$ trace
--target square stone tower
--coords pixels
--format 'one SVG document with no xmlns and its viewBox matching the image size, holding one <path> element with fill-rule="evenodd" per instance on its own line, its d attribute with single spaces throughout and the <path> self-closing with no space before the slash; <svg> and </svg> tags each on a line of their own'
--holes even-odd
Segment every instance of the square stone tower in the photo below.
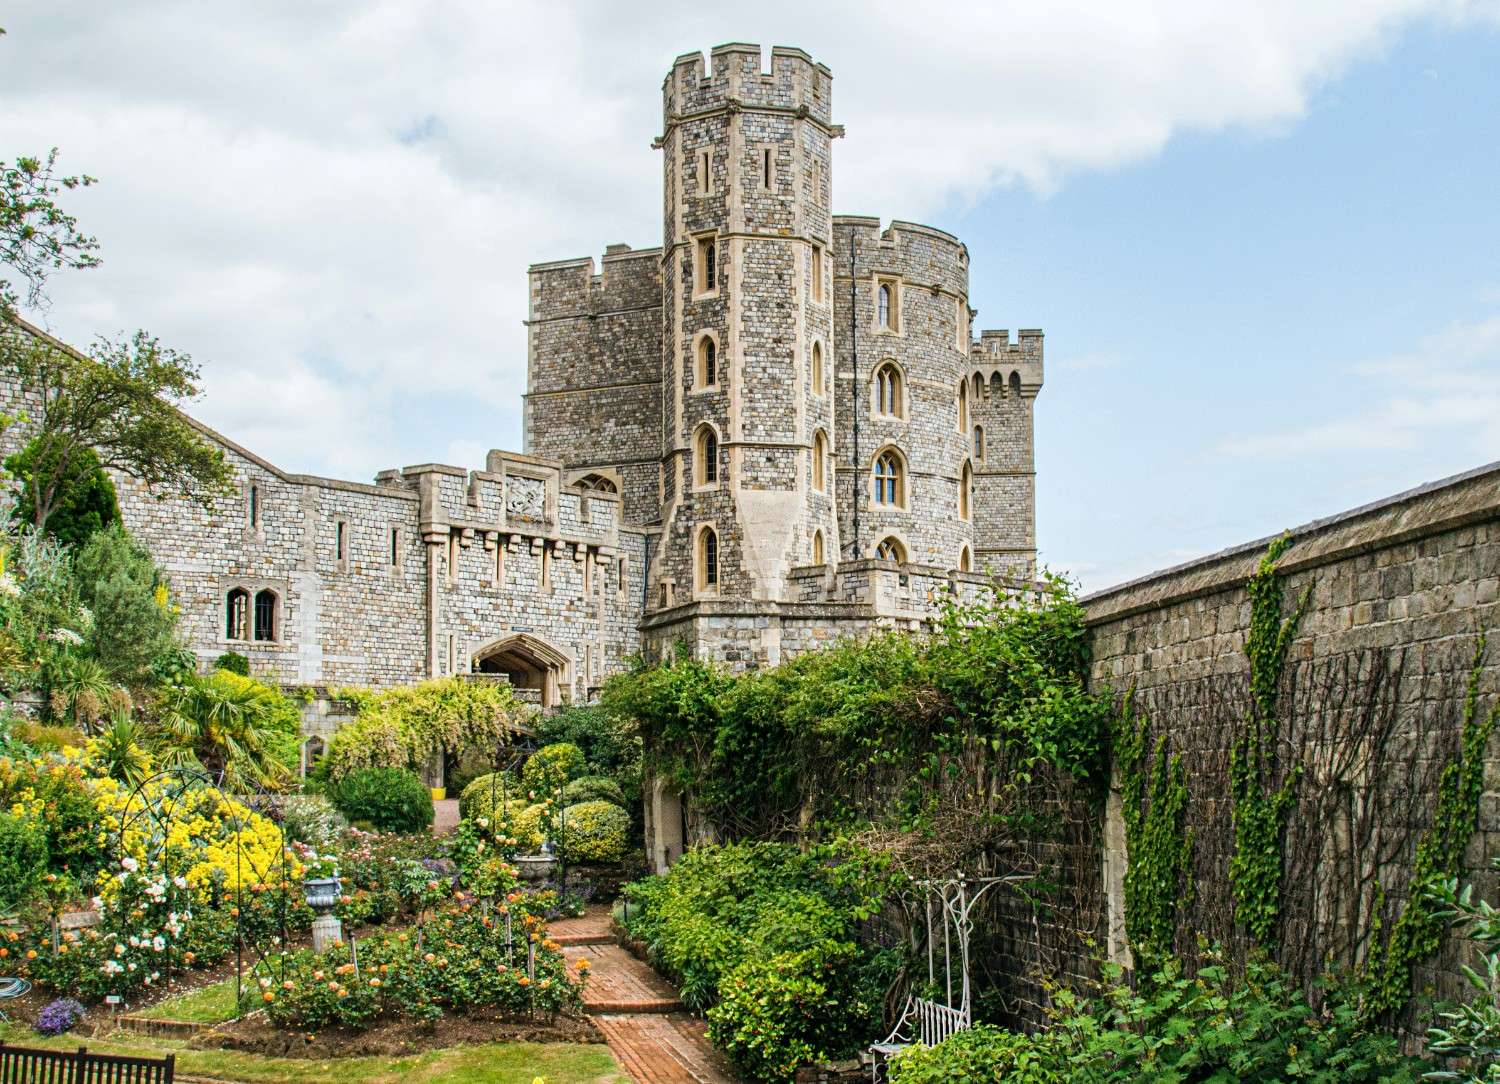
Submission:
<svg viewBox="0 0 1500 1084">
<path fill-rule="evenodd" d="M 798 49 L 774 48 L 765 72 L 759 45 L 731 44 L 713 49 L 709 71 L 698 52 L 679 57 L 663 85 L 664 129 L 656 144 L 663 152 L 664 208 L 662 349 L 663 511 L 655 606 L 706 598 L 783 599 L 789 569 L 838 553 L 831 461 L 834 433 L 831 329 L 831 142 L 842 130 L 831 122 L 831 72 Z"/>
</svg>

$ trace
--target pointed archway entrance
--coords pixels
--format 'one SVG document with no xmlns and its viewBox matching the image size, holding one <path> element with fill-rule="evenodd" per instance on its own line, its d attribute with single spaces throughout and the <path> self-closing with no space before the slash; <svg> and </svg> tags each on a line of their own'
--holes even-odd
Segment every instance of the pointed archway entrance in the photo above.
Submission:
<svg viewBox="0 0 1500 1084">
<path fill-rule="evenodd" d="M 529 633 L 508 633 L 488 642 L 472 652 L 473 668 L 477 673 L 504 674 L 522 699 L 536 703 L 545 710 L 556 706 L 570 697 L 572 685 L 572 657 L 549 641 Z"/>
</svg>

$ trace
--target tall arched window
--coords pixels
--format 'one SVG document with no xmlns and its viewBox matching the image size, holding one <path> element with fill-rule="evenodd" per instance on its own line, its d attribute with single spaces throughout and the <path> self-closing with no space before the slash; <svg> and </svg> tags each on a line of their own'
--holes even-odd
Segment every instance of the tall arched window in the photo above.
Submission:
<svg viewBox="0 0 1500 1084">
<path fill-rule="evenodd" d="M 1021 379 L 1018 371 L 1013 371 L 1009 379 L 1010 391 L 1012 395 L 1019 395 L 1021 391 Z"/>
<path fill-rule="evenodd" d="M 823 357 L 820 343 L 815 341 L 812 345 L 811 356 L 811 379 L 813 394 L 818 395 L 825 395 L 824 370 Z"/>
<path fill-rule="evenodd" d="M 719 559 L 717 534 L 713 528 L 705 526 L 700 530 L 697 549 L 697 561 L 698 585 L 700 589 L 709 589 L 716 588 L 719 582 Z"/>
<path fill-rule="evenodd" d="M 971 515 L 971 492 L 973 484 L 973 473 L 970 465 L 966 462 L 962 469 L 959 484 L 959 514 L 961 519 L 968 520 Z"/>
<path fill-rule="evenodd" d="M 962 572 L 972 572 L 972 559 L 969 547 L 966 545 L 961 548 L 959 556 L 958 570 Z"/>
<path fill-rule="evenodd" d="M 234 588 L 226 595 L 226 638 L 230 640 L 250 640 L 249 616 L 250 604 L 250 595 L 244 588 Z"/>
<path fill-rule="evenodd" d="M 719 375 L 717 363 L 717 348 L 715 340 L 710 335 L 704 335 L 700 340 L 698 345 L 697 386 L 701 388 L 716 386 L 719 382 Z"/>
<path fill-rule="evenodd" d="M 968 382 L 964 380 L 959 382 L 957 394 L 958 432 L 961 434 L 967 431 L 968 427 L 969 408 L 968 389 Z"/>
<path fill-rule="evenodd" d="M 876 390 L 876 414 L 900 418 L 904 413 L 903 393 L 903 381 L 901 371 L 894 362 L 885 362 L 878 367 L 875 374 Z"/>
<path fill-rule="evenodd" d="M 825 564 L 825 546 L 823 532 L 820 530 L 815 530 L 812 541 L 812 562 L 815 564 Z"/>
<path fill-rule="evenodd" d="M 982 460 L 985 456 L 984 439 L 984 433 L 981 425 L 976 424 L 973 428 L 973 453 L 976 459 Z"/>
<path fill-rule="evenodd" d="M 275 593 L 267 588 L 257 593 L 254 600 L 254 637 L 255 641 L 270 642 L 276 640 L 278 599 Z"/>
<path fill-rule="evenodd" d="M 717 435 L 711 426 L 705 424 L 699 428 L 695 442 L 695 482 L 700 486 L 717 484 L 719 477 L 719 446 Z"/>
<path fill-rule="evenodd" d="M 978 402 L 981 398 L 984 386 L 983 379 L 978 373 L 973 373 L 972 382 L 973 387 L 972 392 L 975 402 Z"/>
<path fill-rule="evenodd" d="M 877 457 L 874 467 L 874 497 L 877 504 L 892 506 L 898 506 L 904 503 L 903 480 L 903 469 L 900 457 L 894 450 L 887 450 Z"/>
<path fill-rule="evenodd" d="M 878 289 L 878 326 L 883 329 L 893 329 L 892 316 L 892 287 L 887 283 L 882 283 Z"/>
<path fill-rule="evenodd" d="M 827 489 L 827 460 L 828 452 L 826 435 L 820 430 L 814 434 L 812 450 L 812 485 L 815 490 L 821 492 Z"/>
<path fill-rule="evenodd" d="M 876 550 L 876 557 L 881 560 L 900 562 L 905 562 L 905 549 L 895 537 L 887 537 L 878 544 Z"/>
</svg>

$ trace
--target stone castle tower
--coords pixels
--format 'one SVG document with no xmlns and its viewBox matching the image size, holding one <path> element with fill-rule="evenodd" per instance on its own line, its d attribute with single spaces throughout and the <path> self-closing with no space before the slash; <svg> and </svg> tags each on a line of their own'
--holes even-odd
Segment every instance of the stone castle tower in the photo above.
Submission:
<svg viewBox="0 0 1500 1084">
<path fill-rule="evenodd" d="M 731 44 L 677 58 L 664 82 L 662 131 L 663 243 L 657 250 L 610 245 L 598 270 L 588 257 L 531 267 L 526 453 L 560 461 L 571 486 L 620 493 L 626 521 L 649 531 L 641 632 L 647 653 L 675 641 L 740 664 L 770 661 L 826 635 L 925 619 L 944 590 L 970 591 L 990 574 L 1029 575 L 1035 555 L 1032 405 L 1042 382 L 1042 333 L 973 332 L 966 246 L 945 231 L 911 223 L 832 214 L 833 143 L 844 131 L 832 119 L 832 73 L 799 49 Z"/>
</svg>

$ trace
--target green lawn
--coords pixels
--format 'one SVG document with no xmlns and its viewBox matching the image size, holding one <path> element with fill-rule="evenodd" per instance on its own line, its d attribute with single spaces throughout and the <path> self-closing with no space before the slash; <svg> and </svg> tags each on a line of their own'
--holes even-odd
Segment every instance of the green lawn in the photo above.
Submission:
<svg viewBox="0 0 1500 1084">
<path fill-rule="evenodd" d="M 216 1024 L 235 1018 L 236 1012 L 235 992 L 237 987 L 233 976 L 225 980 L 157 1003 L 134 1015 L 152 1019 L 161 1019 Z M 253 985 L 253 980 L 245 979 L 247 984 Z"/>
<path fill-rule="evenodd" d="M 83 1039 L 69 1035 L 50 1040 L 36 1035 L 27 1028 L 0 1024 L 0 1040 L 17 1045 L 75 1049 L 82 1041 L 95 1052 L 162 1056 L 175 1051 L 179 1075 L 248 1084 L 531 1084 L 538 1075 L 549 1084 L 630 1084 L 604 1045 L 499 1043 L 445 1049 L 407 1057 L 365 1057 L 330 1060 L 273 1058 L 228 1051 L 187 1049 L 181 1041 L 147 1038 L 122 1032 L 110 1039 Z"/>
</svg>

